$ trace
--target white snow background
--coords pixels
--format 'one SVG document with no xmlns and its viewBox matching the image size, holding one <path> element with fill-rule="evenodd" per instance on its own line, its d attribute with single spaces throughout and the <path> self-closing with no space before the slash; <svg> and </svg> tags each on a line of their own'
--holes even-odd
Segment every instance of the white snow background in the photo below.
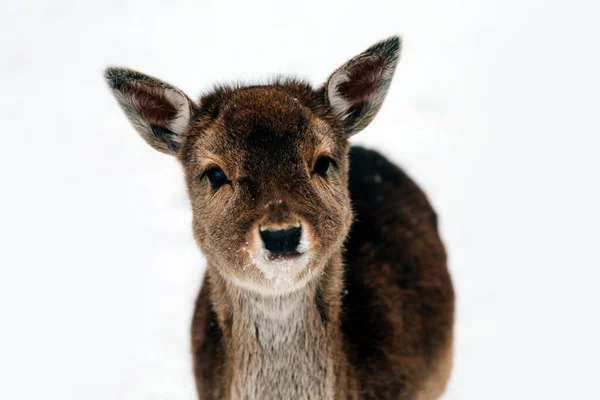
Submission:
<svg viewBox="0 0 600 400">
<path fill-rule="evenodd" d="M 376 120 L 352 141 L 380 150 L 407 170 L 427 192 L 438 211 L 457 293 L 455 369 L 445 399 L 598 399 L 600 320 L 599 206 L 600 4 L 592 1 L 493 0 L 321 1 L 34 1 L 1 0 L 0 15 L 0 399 L 114 399 L 193 399 L 195 395 L 189 350 L 189 325 L 194 301 L 205 266 L 191 235 L 191 215 L 180 167 L 174 159 L 153 150 L 137 136 L 106 87 L 102 74 L 106 65 L 125 65 L 164 79 L 196 97 L 214 83 L 236 80 L 256 81 L 277 74 L 296 74 L 319 85 L 336 67 L 375 42 L 397 32 L 404 36 L 403 56 L 386 102 Z"/>
</svg>

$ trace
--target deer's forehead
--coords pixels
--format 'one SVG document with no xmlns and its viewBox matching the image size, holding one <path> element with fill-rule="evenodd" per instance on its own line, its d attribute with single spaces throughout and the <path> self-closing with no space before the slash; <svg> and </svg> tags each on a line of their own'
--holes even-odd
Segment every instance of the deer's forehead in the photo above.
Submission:
<svg viewBox="0 0 600 400">
<path fill-rule="evenodd" d="M 265 149 L 272 149 L 284 147 L 292 147 L 306 141 L 310 141 L 312 137 L 310 130 L 312 116 L 310 111 L 297 100 L 286 94 L 275 91 L 259 90 L 245 92 L 235 97 L 224 106 L 219 124 L 224 135 L 223 139 L 243 150 L 251 151 L 255 153 Z"/>
<path fill-rule="evenodd" d="M 199 136 L 195 146 L 197 154 L 201 157 L 207 154 L 218 157 L 222 162 L 233 164 L 240 168 L 244 165 L 254 165 L 258 159 L 264 162 L 299 162 L 303 159 L 309 159 L 317 152 L 335 154 L 336 150 L 334 136 L 329 126 L 306 110 L 277 107 L 251 107 L 238 105 L 225 112 L 204 134 Z"/>
</svg>

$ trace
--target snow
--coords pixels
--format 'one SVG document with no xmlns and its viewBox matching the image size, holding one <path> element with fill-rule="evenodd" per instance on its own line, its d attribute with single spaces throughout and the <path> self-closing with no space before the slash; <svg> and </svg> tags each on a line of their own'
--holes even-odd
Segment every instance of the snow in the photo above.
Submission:
<svg viewBox="0 0 600 400">
<path fill-rule="evenodd" d="M 107 65 L 125 65 L 164 79 L 194 96 L 218 82 L 263 80 L 275 74 L 294 73 L 320 84 L 340 64 L 382 38 L 400 32 L 404 38 L 403 55 L 388 97 L 375 121 L 352 141 L 380 150 L 407 169 L 426 190 L 438 210 L 458 296 L 455 370 L 445 399 L 534 399 L 600 398 L 596 380 L 600 354 L 598 225 L 600 197 L 598 188 L 599 102 L 598 3 L 589 1 L 495 0 L 287 2 L 239 1 L 114 1 L 81 2 L 63 1 L 5 1 L 1 2 L 0 167 L 2 190 L 0 213 L 0 399 L 194 399 L 188 332 L 194 300 L 205 266 L 192 238 L 190 209 L 181 172 L 175 160 L 150 148 L 136 135 L 103 82 L 102 72 Z"/>
</svg>

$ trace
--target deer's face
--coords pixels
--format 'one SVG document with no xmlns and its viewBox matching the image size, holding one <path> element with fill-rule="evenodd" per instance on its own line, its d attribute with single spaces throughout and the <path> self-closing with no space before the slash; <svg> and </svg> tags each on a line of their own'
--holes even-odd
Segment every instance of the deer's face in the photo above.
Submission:
<svg viewBox="0 0 600 400">
<path fill-rule="evenodd" d="M 275 87 L 259 87 L 224 93 L 211 100 L 211 109 L 199 113 L 200 117 L 192 126 L 181 153 L 194 215 L 194 234 L 203 252 L 226 274 L 239 283 L 260 290 L 283 290 L 300 284 L 320 273 L 324 262 L 341 246 L 350 226 L 351 214 L 347 184 L 347 164 L 348 140 L 341 124 L 331 117 L 322 116 L 322 109 L 311 110 L 313 102 L 293 86 L 282 85 Z"/>
<path fill-rule="evenodd" d="M 328 259 L 341 248 L 350 227 L 352 216 L 347 183 L 349 136 L 365 127 L 377 112 L 386 93 L 398 58 L 399 42 L 396 37 L 373 46 L 334 72 L 327 83 L 317 90 L 299 82 L 285 81 L 263 86 L 218 89 L 194 103 L 179 90 L 161 81 L 130 70 L 109 69 L 106 74 L 114 93 L 139 133 L 156 149 L 177 156 L 183 165 L 192 206 L 194 236 L 212 266 L 221 276 L 237 285 L 266 294 L 284 293 L 295 289 L 321 274 Z"/>
</svg>

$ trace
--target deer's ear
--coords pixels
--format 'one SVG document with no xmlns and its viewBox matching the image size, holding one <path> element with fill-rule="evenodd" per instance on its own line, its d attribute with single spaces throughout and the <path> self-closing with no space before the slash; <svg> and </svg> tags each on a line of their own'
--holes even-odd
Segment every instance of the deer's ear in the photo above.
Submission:
<svg viewBox="0 0 600 400">
<path fill-rule="evenodd" d="M 130 121 L 141 136 L 155 149 L 168 154 L 175 155 L 180 149 L 183 137 L 187 130 L 193 105 L 190 99 L 178 89 L 157 79 L 129 69 L 114 67 L 105 70 L 105 77 L 114 95 Z"/>
<path fill-rule="evenodd" d="M 326 98 L 335 115 L 343 121 L 348 134 L 353 135 L 365 128 L 372 120 L 379 110 L 387 94 L 399 57 L 401 45 L 401 39 L 396 35 L 374 45 L 362 53 L 353 58 L 339 68 L 331 75 L 323 88 L 326 92 Z"/>
</svg>

